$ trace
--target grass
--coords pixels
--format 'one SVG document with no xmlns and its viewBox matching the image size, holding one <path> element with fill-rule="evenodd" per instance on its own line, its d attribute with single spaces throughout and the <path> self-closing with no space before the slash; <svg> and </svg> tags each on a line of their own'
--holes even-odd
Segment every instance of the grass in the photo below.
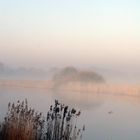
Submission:
<svg viewBox="0 0 140 140">
<path fill-rule="evenodd" d="M 16 104 L 12 103 L 8 103 L 8 110 L 3 122 L 0 125 L 0 140 L 77 140 L 82 139 L 82 136 L 85 129 L 84 125 L 82 129 L 78 129 L 76 125 L 77 118 L 80 116 L 81 112 L 77 111 L 73 108 L 71 109 L 67 106 L 58 102 L 58 100 L 55 100 L 55 102 L 54 106 L 51 105 L 46 117 L 44 117 L 42 113 L 36 112 L 33 108 L 29 108 L 28 104 L 27 99 L 26 100 L 21 102 L 19 101 L 18 100 Z"/>
</svg>

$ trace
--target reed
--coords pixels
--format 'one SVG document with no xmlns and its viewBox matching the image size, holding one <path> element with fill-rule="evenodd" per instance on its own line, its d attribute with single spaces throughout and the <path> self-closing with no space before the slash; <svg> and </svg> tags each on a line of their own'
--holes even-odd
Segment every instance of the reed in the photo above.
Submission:
<svg viewBox="0 0 140 140">
<path fill-rule="evenodd" d="M 9 103 L 8 106 L 8 110 L 3 122 L 1 123 L 0 124 L 0 140 L 81 140 L 82 138 L 83 133 L 85 129 L 84 125 L 82 129 L 78 129 L 76 125 L 76 121 L 79 116 L 80 116 L 81 112 L 76 110 L 73 108 L 71 109 L 67 106 L 58 102 L 58 100 L 55 100 L 55 102 L 54 106 L 51 105 L 46 117 L 44 117 L 42 113 L 36 112 L 35 109 L 29 108 L 29 107 L 27 99 L 24 99 L 26 100 L 21 102 L 19 101 L 18 100 L 16 104 L 12 103 L 13 104 Z"/>
</svg>

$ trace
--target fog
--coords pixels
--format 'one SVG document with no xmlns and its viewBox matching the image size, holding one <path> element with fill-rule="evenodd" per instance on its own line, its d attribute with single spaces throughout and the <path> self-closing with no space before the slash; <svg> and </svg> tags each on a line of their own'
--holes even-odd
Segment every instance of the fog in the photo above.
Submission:
<svg viewBox="0 0 140 140">
<path fill-rule="evenodd" d="M 61 0 L 10 0 L 0 0 L 0 115 L 0 121 L 5 118 L 8 102 L 24 101 L 25 97 L 29 101 L 29 105 L 39 112 L 45 113 L 50 108 L 47 118 L 50 116 L 50 122 L 56 121 L 53 123 L 47 123 L 47 128 L 43 133 L 48 137 L 52 132 L 63 132 L 63 123 L 68 122 L 64 127 L 68 129 L 60 136 L 53 135 L 52 139 L 67 138 L 67 132 L 72 131 L 70 118 L 76 114 L 76 124 L 73 131 L 79 135 L 80 129 L 76 132 L 75 130 L 78 124 L 86 126 L 86 130 L 84 134 L 83 140 L 100 140 L 104 139 L 109 140 L 136 140 L 140 139 L 140 127 L 139 123 L 140 113 L 140 53 L 140 0 Z M 33 112 L 27 105 L 24 110 L 21 104 L 14 108 L 15 104 L 12 104 L 13 109 L 8 109 L 11 113 L 7 113 L 12 117 L 12 122 L 16 127 L 9 127 L 9 116 L 4 122 L 6 123 L 0 123 L 0 136 L 10 136 L 7 132 L 9 131 L 11 135 L 18 133 L 19 124 L 25 123 L 28 129 L 22 125 L 25 130 L 20 133 L 27 137 L 30 135 L 29 130 L 31 129 L 34 134 L 38 137 L 36 132 L 39 131 L 39 136 L 44 136 L 40 134 L 43 124 L 38 120 L 42 117 L 33 117 Z M 56 101 L 52 112 L 50 106 L 56 99 L 63 104 L 67 105 L 72 109 L 73 107 L 81 111 L 81 121 L 77 122 L 78 115 L 75 112 L 72 116 L 72 110 L 67 112 L 67 107 L 60 106 L 64 111 L 58 107 Z M 36 121 L 34 127 L 30 126 L 31 118 Z M 14 118 L 13 113 L 21 118 L 21 123 L 18 121 L 18 117 Z M 55 111 L 55 116 L 50 114 Z M 54 131 L 58 129 L 61 128 L 61 131 Z M 16 131 L 11 132 L 11 128 Z M 35 126 L 40 125 L 39 129 Z M 18 108 L 22 108 L 21 112 Z M 53 131 L 49 127 L 54 128 Z M 75 139 L 75 135 L 71 136 Z M 17 135 L 22 138 L 22 135 Z M 64 122 L 64 115 L 66 120 Z M 17 126 L 15 122 L 19 123 Z M 61 127 L 58 126 L 62 123 Z M 3 128 L 5 133 L 2 132 Z M 21 113 L 27 114 L 27 116 Z M 38 124 L 36 120 L 40 122 Z"/>
<path fill-rule="evenodd" d="M 0 61 L 12 68 L 17 69 L 15 68 L 21 67 L 28 69 L 35 68 L 45 70 L 52 67 L 61 68 L 68 66 L 73 66 L 82 69 L 91 69 L 99 73 L 108 79 L 113 79 L 119 82 L 123 80 L 124 81 L 137 83 L 139 82 L 140 68 L 139 62 L 140 58 L 139 51 L 140 53 L 140 39 L 139 41 L 140 33 L 139 21 L 140 12 L 139 8 L 140 4 L 139 1 L 119 1 L 107 0 L 106 2 L 102 0 L 98 1 L 90 1 L 92 0 L 84 1 L 57 1 L 35 1 L 31 0 L 30 2 L 25 1 L 23 2 L 15 0 L 13 1 L 7 0 L 9 1 L 0 1 Z"/>
<path fill-rule="evenodd" d="M 46 67 L 37 67 L 14 65 L 8 65 L 4 63 L 0 62 L 0 79 L 15 80 L 53 80 L 53 77 L 57 74 L 58 74 L 63 70 L 67 68 L 71 68 L 71 67 L 75 69 L 80 73 L 87 74 L 92 72 L 100 76 L 102 76 L 106 83 L 111 84 L 115 83 L 114 84 L 118 83 L 123 84 L 139 84 L 140 82 L 140 78 L 139 76 L 140 72 L 138 68 L 129 68 L 123 69 L 121 66 L 119 70 L 116 68 L 112 67 L 112 68 L 105 66 L 100 67 L 87 65 L 83 66 L 78 66 L 80 65 L 74 66 L 68 66 L 64 67 L 60 66 L 51 66 L 47 65 Z M 77 78 L 78 75 L 74 75 L 70 78 L 73 79 Z M 87 75 L 87 79 L 91 75 Z M 70 76 L 69 74 L 68 76 Z"/>
</svg>

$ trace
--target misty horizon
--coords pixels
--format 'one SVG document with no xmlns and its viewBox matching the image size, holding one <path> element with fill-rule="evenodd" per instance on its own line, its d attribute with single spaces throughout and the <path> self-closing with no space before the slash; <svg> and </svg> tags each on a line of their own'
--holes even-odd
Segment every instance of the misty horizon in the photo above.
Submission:
<svg viewBox="0 0 140 140">
<path fill-rule="evenodd" d="M 108 69 L 115 69 L 118 71 L 129 71 L 135 74 L 135 71 L 140 71 L 139 61 L 140 57 L 139 53 L 140 51 L 140 43 L 139 39 L 140 35 L 139 21 L 140 9 L 139 11 L 140 1 L 119 1 L 107 0 L 105 3 L 103 0 L 97 1 L 87 0 L 89 1 L 71 1 L 67 2 L 63 0 L 61 2 L 55 1 L 36 1 L 31 0 L 30 2 L 25 1 L 23 2 L 15 0 L 11 1 L 0 1 L 0 24 L 1 22 L 0 31 L 0 61 L 12 66 L 36 67 L 43 68 L 48 66 L 51 67 L 64 67 L 68 66 L 83 67 L 89 67 L 94 66 Z"/>
<path fill-rule="evenodd" d="M 14 79 L 21 79 L 31 80 L 29 79 L 36 80 L 47 80 L 52 79 L 53 75 L 54 75 L 60 71 L 62 69 L 69 67 L 73 67 L 78 70 L 87 71 L 92 71 L 97 73 L 98 74 L 102 75 L 108 83 L 140 83 L 139 73 L 140 75 L 140 73 L 138 69 L 137 70 L 133 69 L 128 69 L 124 70 L 121 68 L 119 69 L 106 67 L 88 66 L 67 66 L 69 65 L 65 66 L 61 67 L 62 66 L 48 66 L 47 64 L 47 67 L 38 67 L 18 66 L 19 65 L 13 66 L 11 68 L 11 66 L 4 63 L 0 62 L 0 73 L 1 79 L 5 78 Z"/>
<path fill-rule="evenodd" d="M 0 140 L 46 140 L 44 139 L 54 140 L 140 140 L 140 127 L 139 123 L 140 113 L 140 29 L 140 0 L 47 0 L 0 0 Z"/>
</svg>

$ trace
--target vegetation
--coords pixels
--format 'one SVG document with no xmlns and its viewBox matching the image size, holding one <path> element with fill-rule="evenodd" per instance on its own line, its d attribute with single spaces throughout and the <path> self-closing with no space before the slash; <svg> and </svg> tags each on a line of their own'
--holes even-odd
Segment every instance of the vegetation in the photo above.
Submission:
<svg viewBox="0 0 140 140">
<path fill-rule="evenodd" d="M 77 129 L 76 123 L 77 117 L 79 117 L 81 113 L 79 110 L 78 112 L 73 108 L 74 109 L 69 109 L 69 107 L 59 103 L 58 100 L 55 100 L 55 104 L 54 106 L 50 106 L 50 110 L 48 112 L 46 117 L 45 117 L 40 113 L 36 112 L 35 110 L 28 107 L 28 103 L 26 98 L 26 100 L 22 102 L 18 101 L 16 105 L 13 103 L 14 104 L 9 103 L 8 106 L 8 111 L 3 123 L 0 124 L 0 140 L 73 140 L 82 139 L 82 134 L 85 129 L 84 125 L 82 129 Z"/>
<path fill-rule="evenodd" d="M 67 67 L 63 69 L 59 72 L 54 75 L 53 80 L 58 83 L 72 82 L 77 81 L 84 82 L 88 83 L 87 82 L 99 83 L 103 83 L 105 82 L 104 78 L 100 75 L 92 71 L 79 71 L 73 67 Z"/>
</svg>

